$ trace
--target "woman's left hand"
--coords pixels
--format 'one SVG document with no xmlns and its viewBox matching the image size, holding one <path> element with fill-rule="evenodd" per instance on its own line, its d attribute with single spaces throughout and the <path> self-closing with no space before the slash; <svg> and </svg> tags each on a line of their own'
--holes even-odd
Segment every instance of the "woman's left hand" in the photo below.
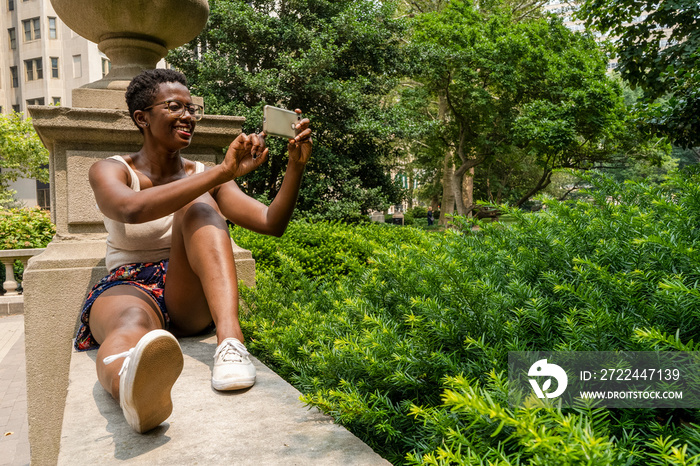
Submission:
<svg viewBox="0 0 700 466">
<path fill-rule="evenodd" d="M 266 161 L 269 151 L 265 143 L 265 137 L 264 133 L 247 135 L 242 132 L 230 145 L 228 149 L 222 165 L 227 172 L 230 173 L 231 179 L 242 176 L 256 169 Z"/>
<path fill-rule="evenodd" d="M 311 136 L 311 130 L 309 127 L 310 122 L 308 118 L 305 118 L 295 126 L 298 132 L 294 139 L 289 139 L 288 144 L 288 150 L 290 163 L 295 163 L 304 166 L 308 161 L 312 151 L 313 142 Z M 295 112 L 301 115 L 301 110 L 296 108 Z"/>
</svg>

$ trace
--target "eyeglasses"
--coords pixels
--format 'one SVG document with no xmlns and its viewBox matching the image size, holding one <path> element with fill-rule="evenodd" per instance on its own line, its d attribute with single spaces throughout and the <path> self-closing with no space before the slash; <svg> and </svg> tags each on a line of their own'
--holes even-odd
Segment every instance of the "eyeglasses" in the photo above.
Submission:
<svg viewBox="0 0 700 466">
<path fill-rule="evenodd" d="M 144 109 L 144 111 L 148 110 L 160 104 L 166 104 L 170 116 L 178 118 L 184 116 L 186 110 L 196 122 L 203 118 L 204 112 L 203 107 L 197 104 L 185 104 L 176 100 L 169 100 L 152 104 L 152 105 Z"/>
</svg>

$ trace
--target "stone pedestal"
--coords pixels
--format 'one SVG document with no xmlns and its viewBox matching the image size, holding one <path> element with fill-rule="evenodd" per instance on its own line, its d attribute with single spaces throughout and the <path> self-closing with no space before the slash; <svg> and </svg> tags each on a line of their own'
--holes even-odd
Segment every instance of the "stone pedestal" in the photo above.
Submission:
<svg viewBox="0 0 700 466">
<path fill-rule="evenodd" d="M 132 78 L 143 70 L 155 68 L 158 61 L 164 57 L 169 49 L 173 49 L 194 39 L 206 24 L 210 7 L 206 0 L 153 0 L 146 2 L 142 0 L 51 0 L 53 8 L 67 26 L 83 37 L 98 44 L 98 48 L 109 57 L 112 67 L 110 73 L 102 79 L 85 85 L 84 88 L 124 90 Z"/>
<path fill-rule="evenodd" d="M 72 340 L 76 330 L 82 303 L 93 284 L 107 273 L 104 263 L 106 233 L 88 179 L 88 170 L 94 162 L 113 155 L 133 153 L 140 148 L 142 137 L 125 110 L 119 110 L 119 100 L 115 94 L 111 94 L 113 105 L 107 104 L 107 108 L 77 108 L 30 106 L 29 111 L 38 134 L 50 152 L 51 204 L 52 217 L 58 233 L 43 253 L 31 259 L 24 274 L 24 301 L 29 433 L 32 465 L 55 464 L 58 457 L 64 409 L 68 384 Z M 207 116 L 198 123 L 192 145 L 182 152 L 185 157 L 211 165 L 217 163 L 223 156 L 222 150 L 240 133 L 243 117 Z M 254 285 L 255 264 L 250 252 L 234 246 L 238 278 L 248 285 Z M 103 100 L 105 91 L 81 89 L 79 102 L 96 104 Z"/>
</svg>

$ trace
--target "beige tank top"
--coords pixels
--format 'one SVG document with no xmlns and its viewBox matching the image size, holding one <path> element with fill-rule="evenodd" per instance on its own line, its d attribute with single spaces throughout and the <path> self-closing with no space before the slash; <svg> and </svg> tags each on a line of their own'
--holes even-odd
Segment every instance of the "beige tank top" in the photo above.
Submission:
<svg viewBox="0 0 700 466">
<path fill-rule="evenodd" d="M 168 258 L 170 253 L 172 230 L 173 213 L 162 218 L 139 224 L 126 224 L 104 216 L 104 224 L 108 234 L 107 240 L 106 263 L 107 269 L 111 271 L 122 265 L 136 263 L 156 262 Z M 122 156 L 117 155 L 109 158 L 122 162 L 127 168 L 131 179 L 130 188 L 136 192 L 140 191 L 140 182 L 135 172 L 129 165 Z M 200 162 L 195 162 L 196 166 L 195 173 L 203 173 L 205 166 Z"/>
</svg>

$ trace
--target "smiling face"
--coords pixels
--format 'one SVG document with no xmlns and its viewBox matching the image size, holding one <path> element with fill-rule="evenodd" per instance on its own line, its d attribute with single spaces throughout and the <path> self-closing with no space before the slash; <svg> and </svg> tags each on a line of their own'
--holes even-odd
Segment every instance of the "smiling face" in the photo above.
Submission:
<svg viewBox="0 0 700 466">
<path fill-rule="evenodd" d="M 148 110 L 144 111 L 144 119 L 148 124 L 148 131 L 151 137 L 167 148 L 173 150 L 178 150 L 189 146 L 195 127 L 195 121 L 188 111 L 179 116 L 171 115 L 168 109 L 168 104 L 159 102 L 176 100 L 184 104 L 192 104 L 192 99 L 189 91 L 182 83 L 172 82 L 159 84 L 158 92 L 153 102 L 158 103 Z"/>
</svg>

